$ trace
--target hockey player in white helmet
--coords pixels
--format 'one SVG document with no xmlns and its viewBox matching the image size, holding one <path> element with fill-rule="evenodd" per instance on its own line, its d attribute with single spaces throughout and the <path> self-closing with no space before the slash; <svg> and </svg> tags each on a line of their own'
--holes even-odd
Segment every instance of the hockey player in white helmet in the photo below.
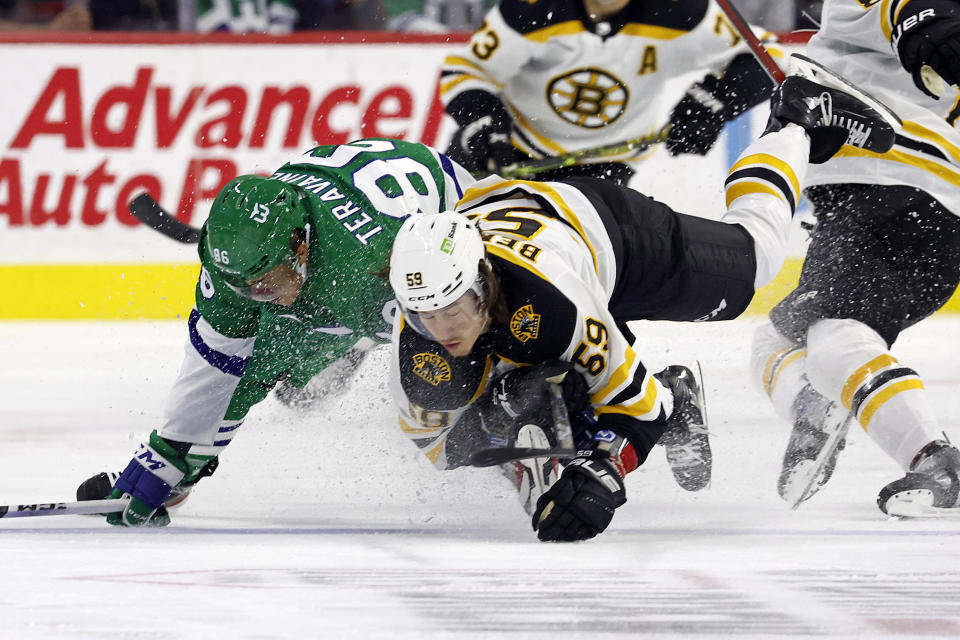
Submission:
<svg viewBox="0 0 960 640">
<path fill-rule="evenodd" d="M 941 432 L 918 372 L 889 353 L 900 332 L 935 312 L 947 302 L 960 280 L 960 135 L 957 131 L 960 72 L 960 0 L 826 0 L 823 27 L 811 40 L 808 54 L 876 95 L 903 117 L 904 127 L 891 150 L 879 154 L 845 146 L 828 162 L 810 171 L 807 193 L 818 219 L 797 288 L 770 313 L 771 323 L 757 330 L 752 353 L 753 376 L 770 398 L 778 415 L 793 424 L 778 483 L 779 494 L 795 509 L 829 480 L 851 424 L 859 426 L 907 475 L 881 489 L 877 502 L 884 513 L 902 516 L 960 515 L 960 454 Z"/>
<path fill-rule="evenodd" d="M 626 322 L 637 320 L 709 321 L 736 318 L 748 305 L 756 288 L 768 282 L 782 265 L 791 219 L 810 160 L 824 162 L 846 142 L 849 131 L 833 123 L 842 121 L 871 127 L 871 134 L 857 141 L 873 149 L 890 148 L 898 122 L 882 105 L 853 89 L 792 75 L 772 98 L 769 130 L 743 153 L 726 178 L 727 211 L 721 221 L 684 215 L 633 190 L 593 177 L 554 182 L 527 182 L 490 177 L 470 187 L 452 212 L 412 217 L 400 228 L 391 253 L 390 278 L 401 311 L 394 324 L 391 385 L 404 430 L 440 469 L 467 464 L 472 452 L 487 446 L 512 446 L 533 427 L 553 445 L 555 438 L 548 381 L 560 379 L 577 450 L 558 477 L 544 483 L 542 496 L 530 495 L 533 526 L 541 540 L 581 540 L 602 532 L 625 499 L 624 477 L 642 463 L 663 434 L 674 432 L 706 453 L 706 437 L 690 428 L 702 422 L 703 406 L 696 379 L 687 368 L 676 366 L 655 374 L 644 366 Z M 709 480 L 709 460 L 681 471 L 676 478 L 689 489 L 702 489 Z"/>
<path fill-rule="evenodd" d="M 667 149 L 673 154 L 704 154 L 713 146 L 725 123 L 770 97 L 773 86 L 715 0 L 502 0 L 488 12 L 484 24 L 462 51 L 445 58 L 440 86 L 446 111 L 460 125 L 445 153 L 471 171 L 485 175 L 519 161 L 552 156 L 622 141 L 658 131 L 668 110 L 670 81 L 693 72 L 705 73 L 670 110 Z M 574 176 L 604 177 L 626 185 L 634 173 L 633 165 L 650 155 L 649 149 L 635 148 L 623 154 L 538 174 L 538 179 L 551 180 Z M 773 38 L 757 29 L 760 38 Z"/>
</svg>

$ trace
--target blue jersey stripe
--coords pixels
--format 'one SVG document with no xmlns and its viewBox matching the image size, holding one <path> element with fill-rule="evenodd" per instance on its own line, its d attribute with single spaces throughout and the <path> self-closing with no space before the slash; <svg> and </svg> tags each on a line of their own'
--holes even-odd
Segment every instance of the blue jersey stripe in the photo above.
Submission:
<svg viewBox="0 0 960 640">
<path fill-rule="evenodd" d="M 455 171 L 453 167 L 452 162 L 448 157 L 441 153 L 438 153 L 438 155 L 443 171 L 452 178 L 453 183 L 457 190 L 458 200 L 463 197 L 463 190 L 460 184 L 456 178 Z M 454 203 L 445 203 L 445 207 L 448 209 L 452 209 Z"/>
<path fill-rule="evenodd" d="M 200 318 L 199 311 L 192 309 L 188 323 L 190 340 L 192 345 L 204 360 L 224 373 L 238 377 L 243 376 L 247 359 L 237 356 L 231 356 L 215 350 L 204 342 L 197 329 L 197 324 Z"/>
</svg>

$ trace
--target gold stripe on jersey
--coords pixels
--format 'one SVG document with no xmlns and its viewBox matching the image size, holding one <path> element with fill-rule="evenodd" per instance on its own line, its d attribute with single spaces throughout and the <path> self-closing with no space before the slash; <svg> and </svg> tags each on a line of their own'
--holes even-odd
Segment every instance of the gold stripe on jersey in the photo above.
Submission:
<svg viewBox="0 0 960 640">
<path fill-rule="evenodd" d="M 606 385 L 601 389 L 590 395 L 591 403 L 600 404 L 606 401 L 617 392 L 620 387 L 629 379 L 633 378 L 639 362 L 636 351 L 632 347 L 628 347 L 624 355 L 624 361 L 610 376 Z M 645 369 L 642 375 L 646 375 Z"/>
<path fill-rule="evenodd" d="M 852 403 L 853 397 L 857 390 L 866 382 L 868 378 L 885 369 L 889 368 L 898 364 L 898 360 L 887 354 L 883 354 L 873 359 L 862 366 L 853 373 L 847 380 L 841 392 L 841 402 L 846 409 L 852 410 Z"/>
<path fill-rule="evenodd" d="M 923 386 L 922 381 L 917 377 L 911 378 L 900 378 L 896 379 L 889 384 L 882 387 L 863 402 L 857 418 L 862 427 L 866 432 L 868 425 L 875 412 L 892 397 L 902 392 L 910 390 L 922 390 Z"/>
<path fill-rule="evenodd" d="M 881 28 L 888 42 L 892 43 L 894 28 L 899 21 L 901 12 L 912 0 L 882 0 L 881 7 Z"/>
<path fill-rule="evenodd" d="M 441 439 L 437 444 L 430 449 L 424 452 L 424 455 L 432 462 L 430 463 L 436 464 L 443 450 L 445 443 L 445 439 Z"/>
<path fill-rule="evenodd" d="M 764 369 L 761 382 L 764 390 L 768 396 L 772 396 L 774 392 L 780 376 L 785 369 L 791 364 L 805 357 L 806 355 L 806 349 L 790 346 L 772 355 L 768 360 Z"/>
<path fill-rule="evenodd" d="M 775 196 L 788 205 L 789 203 L 780 191 L 764 183 L 760 183 L 748 181 L 741 181 L 729 185 L 726 190 L 726 206 L 729 208 L 732 202 L 738 198 L 747 195 L 759 193 L 769 194 Z"/>
<path fill-rule="evenodd" d="M 562 220 L 570 225 L 584 243 L 591 256 L 595 272 L 599 274 L 599 265 L 596 251 L 590 242 L 579 218 L 556 190 L 544 183 L 519 180 L 507 180 L 482 188 L 472 187 L 467 190 L 458 204 L 458 210 L 469 207 L 471 202 L 478 200 L 494 192 L 502 191 L 506 192 L 515 188 L 533 192 L 544 197 L 551 203 Z"/>
<path fill-rule="evenodd" d="M 604 414 L 617 414 L 626 415 L 637 418 L 649 416 L 655 412 L 659 413 L 659 396 L 657 387 L 652 376 L 648 376 L 644 394 L 641 398 L 632 404 L 606 405 L 595 408 L 595 412 L 598 416 Z"/>
<path fill-rule="evenodd" d="M 465 82 L 472 81 L 487 82 L 485 79 L 478 76 L 465 73 L 458 73 L 457 75 L 442 83 L 440 89 L 442 94 L 447 94 L 453 91 L 456 87 Z"/>
<path fill-rule="evenodd" d="M 413 436 L 423 437 L 426 436 L 434 436 L 441 435 L 446 427 L 423 427 L 411 425 L 401 417 L 399 421 L 400 426 L 403 433 Z"/>
<path fill-rule="evenodd" d="M 646 24 L 633 23 L 629 23 L 622 28 L 619 33 L 627 35 L 660 40 L 670 40 L 687 35 L 689 31 L 670 28 Z"/>
<path fill-rule="evenodd" d="M 880 11 L 881 11 L 881 29 L 887 41 L 892 42 L 893 23 L 891 19 L 890 10 L 891 4 L 897 2 L 897 0 L 882 0 Z"/>
<path fill-rule="evenodd" d="M 917 157 L 901 151 L 893 150 L 880 154 L 848 145 L 844 145 L 834 157 L 857 158 L 870 158 L 884 160 L 914 167 L 932 174 L 944 181 L 960 188 L 960 173 L 946 167 L 935 160 L 924 157 Z"/>
<path fill-rule="evenodd" d="M 769 154 L 760 153 L 758 154 L 752 154 L 741 159 L 736 163 L 731 168 L 728 174 L 731 175 L 738 170 L 749 167 L 754 168 L 772 168 L 778 171 L 789 183 L 793 191 L 794 201 L 799 201 L 800 190 L 801 192 L 799 181 L 793 169 L 789 164 L 778 158 Z"/>
<path fill-rule="evenodd" d="M 546 282 L 551 282 L 548 278 L 535 267 L 532 263 L 515 252 L 499 245 L 489 242 L 484 242 L 486 251 L 506 261 L 521 267 L 532 273 Z"/>
<path fill-rule="evenodd" d="M 523 131 L 524 134 L 533 138 L 554 155 L 559 155 L 567 153 L 567 150 L 555 141 L 542 135 L 536 131 L 523 115 L 510 105 L 510 109 L 511 115 L 514 119 L 514 124 Z M 519 147 L 530 155 L 534 155 L 542 157 L 542 150 L 532 150 L 524 149 L 525 145 Z"/>
<path fill-rule="evenodd" d="M 949 155 L 956 163 L 960 164 L 960 148 L 949 141 L 943 136 L 913 121 L 903 121 L 902 133 L 931 142 L 939 147 Z M 960 101 L 960 95 L 957 100 Z"/>
<path fill-rule="evenodd" d="M 586 32 L 586 29 L 581 20 L 570 20 L 540 29 L 524 34 L 524 38 L 540 43 L 544 43 L 557 36 L 572 35 L 579 33 Z"/>
<path fill-rule="evenodd" d="M 955 126 L 957 118 L 958 110 L 960 110 L 960 94 L 959 92 L 956 98 L 950 111 L 947 121 L 951 126 Z"/>
<path fill-rule="evenodd" d="M 486 70 L 472 62 L 468 59 L 461 56 L 455 56 L 451 55 L 446 58 L 444 62 L 444 70 L 452 74 L 456 74 L 455 79 L 465 78 L 474 79 L 484 83 L 493 85 L 500 89 L 504 88 L 504 85 L 491 76 Z M 441 83 L 441 90 L 446 92 L 446 88 L 452 81 L 448 79 L 447 81 Z"/>
<path fill-rule="evenodd" d="M 491 371 L 494 366 L 494 358 L 488 355 L 486 358 L 485 368 L 481 379 L 481 383 L 478 387 L 474 395 L 469 400 L 468 405 L 472 405 L 482 395 L 486 388 L 489 380 Z"/>
</svg>

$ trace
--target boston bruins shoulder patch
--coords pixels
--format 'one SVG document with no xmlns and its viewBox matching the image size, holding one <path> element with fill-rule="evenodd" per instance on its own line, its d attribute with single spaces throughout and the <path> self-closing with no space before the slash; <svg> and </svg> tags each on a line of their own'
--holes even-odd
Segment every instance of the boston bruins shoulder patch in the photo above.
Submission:
<svg viewBox="0 0 960 640">
<path fill-rule="evenodd" d="M 521 343 L 525 343 L 529 340 L 538 338 L 541 315 L 534 312 L 532 305 L 527 304 L 515 311 L 510 320 L 510 330 L 513 336 L 517 338 Z"/>
</svg>

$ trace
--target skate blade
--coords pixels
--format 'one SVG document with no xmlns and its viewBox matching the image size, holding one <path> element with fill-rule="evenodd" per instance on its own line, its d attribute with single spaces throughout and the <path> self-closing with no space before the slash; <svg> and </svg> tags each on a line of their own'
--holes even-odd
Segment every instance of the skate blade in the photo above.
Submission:
<svg viewBox="0 0 960 640">
<path fill-rule="evenodd" d="M 960 519 L 960 508 L 949 508 L 937 507 L 933 505 L 933 495 L 931 491 L 922 489 L 899 492 L 888 499 L 885 506 L 888 515 L 900 518 L 925 518 Z"/>
<path fill-rule="evenodd" d="M 853 416 L 848 415 L 829 436 L 827 441 L 817 458 L 809 465 L 798 464 L 795 469 L 803 467 L 800 473 L 792 473 L 787 485 L 796 484 L 796 491 L 789 486 L 782 497 L 788 504 L 792 510 L 796 510 L 801 504 L 813 496 L 822 486 L 818 481 L 822 472 L 830 458 L 847 432 Z"/>
<path fill-rule="evenodd" d="M 897 134 L 902 130 L 902 120 L 892 109 L 871 94 L 851 83 L 835 72 L 821 64 L 801 54 L 795 53 L 790 55 L 791 72 L 805 77 L 825 86 L 843 91 L 852 95 L 874 109 Z"/>
</svg>

